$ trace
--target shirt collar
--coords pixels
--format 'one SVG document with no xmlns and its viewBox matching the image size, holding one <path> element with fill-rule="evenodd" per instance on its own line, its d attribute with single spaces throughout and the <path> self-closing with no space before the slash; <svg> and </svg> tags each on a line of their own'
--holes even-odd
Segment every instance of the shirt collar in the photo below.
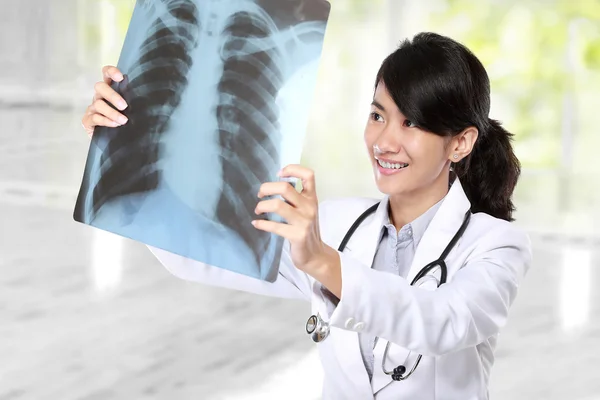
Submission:
<svg viewBox="0 0 600 400">
<path fill-rule="evenodd" d="M 403 226 L 398 233 L 390 220 L 389 211 L 389 201 L 385 208 L 384 223 L 381 228 L 380 235 L 380 241 L 386 232 L 389 234 L 412 235 L 413 247 L 416 249 L 428 226 L 443 202 L 445 197 L 438 202 L 421 215 L 411 222 Z"/>
</svg>

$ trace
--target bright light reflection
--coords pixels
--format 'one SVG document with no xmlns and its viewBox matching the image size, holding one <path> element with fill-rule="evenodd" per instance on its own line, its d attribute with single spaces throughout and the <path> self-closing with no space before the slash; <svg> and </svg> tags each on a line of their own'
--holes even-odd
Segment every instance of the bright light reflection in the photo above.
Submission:
<svg viewBox="0 0 600 400">
<path fill-rule="evenodd" d="M 104 0 L 99 3 L 100 9 L 100 18 L 102 22 L 102 26 L 107 28 L 102 31 L 101 42 L 101 56 L 103 60 L 107 60 L 114 56 L 116 50 L 116 46 L 121 44 L 117 35 L 117 26 L 116 15 L 117 11 L 114 5 L 110 1 Z"/>
<path fill-rule="evenodd" d="M 98 229 L 94 229 L 94 235 L 91 255 L 92 277 L 96 292 L 100 294 L 106 294 L 117 288 L 122 279 L 123 259 L 123 238 L 117 235 Z"/>
<path fill-rule="evenodd" d="M 584 326 L 588 322 L 591 288 L 591 252 L 589 248 L 576 247 L 568 245 L 563 248 L 563 260 L 561 273 L 560 304 L 560 308 L 563 330 L 568 331 Z"/>
</svg>

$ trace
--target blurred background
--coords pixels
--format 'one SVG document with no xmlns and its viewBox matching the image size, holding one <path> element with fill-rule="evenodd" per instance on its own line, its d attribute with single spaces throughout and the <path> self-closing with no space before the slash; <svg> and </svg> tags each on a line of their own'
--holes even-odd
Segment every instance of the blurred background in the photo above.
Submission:
<svg viewBox="0 0 600 400">
<path fill-rule="evenodd" d="M 171 276 L 141 244 L 73 222 L 72 214 L 89 143 L 80 123 L 104 64 L 116 64 L 134 5 L 134 0 L 0 0 L 0 400 L 217 399 L 318 399 L 323 375 L 314 345 L 303 331 L 309 304 L 267 298 L 185 282 Z M 534 246 L 534 264 L 511 311 L 511 319 L 501 334 L 491 381 L 491 398 L 497 400 L 600 400 L 597 366 L 600 361 L 600 291 L 594 288 L 600 281 L 600 208 L 600 165 L 597 160 L 600 137 L 597 126 L 600 86 L 600 2 L 596 0 L 478 0 L 334 0 L 303 155 L 303 164 L 316 170 L 320 198 L 355 195 L 378 196 L 362 140 L 375 74 L 381 62 L 403 39 L 421 31 L 435 31 L 463 42 L 484 62 L 492 83 L 492 115 L 515 135 L 515 146 L 524 169 L 516 194 L 517 222 L 530 233 Z M 266 329 L 278 332 L 266 339 Z"/>
</svg>

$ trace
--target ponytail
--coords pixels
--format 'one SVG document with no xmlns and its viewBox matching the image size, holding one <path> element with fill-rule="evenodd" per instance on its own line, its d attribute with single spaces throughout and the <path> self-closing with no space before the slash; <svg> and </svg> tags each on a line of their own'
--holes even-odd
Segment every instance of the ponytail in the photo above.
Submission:
<svg viewBox="0 0 600 400">
<path fill-rule="evenodd" d="M 469 156 L 454 165 L 454 171 L 459 178 L 472 207 L 472 212 L 483 212 L 495 217 L 509 221 L 513 221 L 512 214 L 515 209 L 512 200 L 512 195 L 521 171 L 520 163 L 513 151 L 511 143 L 513 134 L 505 130 L 497 120 L 489 119 L 487 126 L 481 131 L 473 149 Z"/>
</svg>

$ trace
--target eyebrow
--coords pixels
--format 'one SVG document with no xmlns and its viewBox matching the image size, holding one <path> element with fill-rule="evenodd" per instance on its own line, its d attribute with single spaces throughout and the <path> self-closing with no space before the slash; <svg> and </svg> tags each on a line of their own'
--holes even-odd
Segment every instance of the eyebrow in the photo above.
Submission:
<svg viewBox="0 0 600 400">
<path fill-rule="evenodd" d="M 371 104 L 372 105 L 376 107 L 385 112 L 386 111 L 384 107 L 378 102 L 375 100 L 373 100 Z"/>
</svg>

